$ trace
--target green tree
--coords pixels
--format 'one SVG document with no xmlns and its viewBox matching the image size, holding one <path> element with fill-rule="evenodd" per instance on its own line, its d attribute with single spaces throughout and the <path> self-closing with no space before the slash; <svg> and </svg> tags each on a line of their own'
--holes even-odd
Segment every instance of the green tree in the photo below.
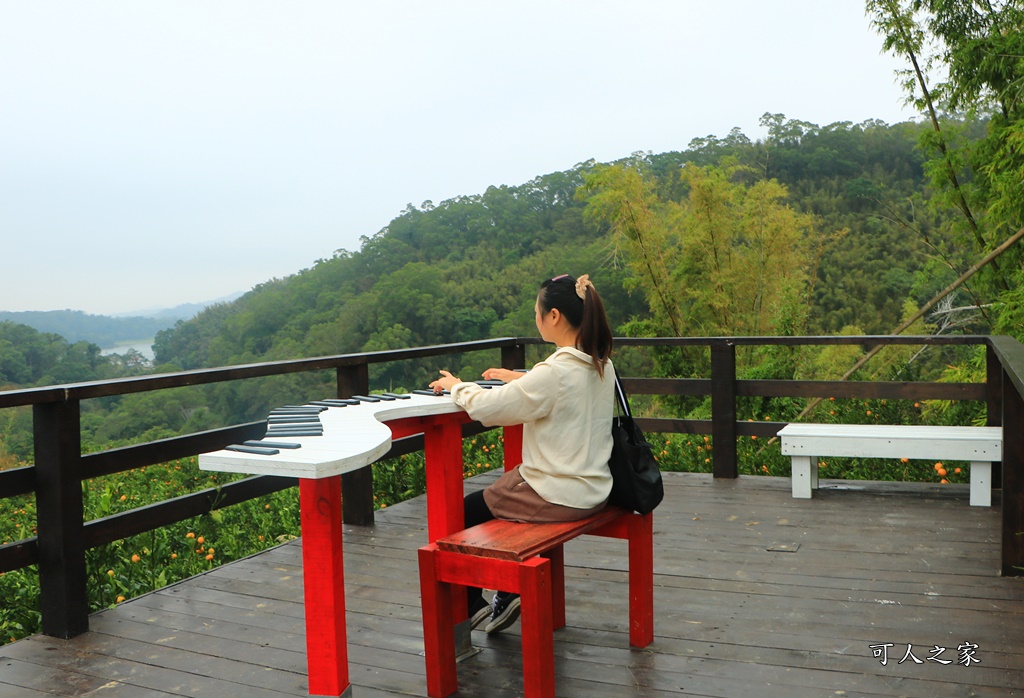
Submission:
<svg viewBox="0 0 1024 698">
<path fill-rule="evenodd" d="M 965 3 L 960 0 L 867 0 L 867 10 L 877 31 L 884 37 L 883 48 L 906 59 L 909 66 L 902 74 L 909 99 L 927 116 L 932 127 L 922 142 L 930 157 L 926 167 L 939 194 L 935 199 L 937 205 L 953 207 L 960 212 L 959 227 L 968 255 L 961 265 L 976 261 L 1024 225 L 1024 147 L 1024 32 L 1024 10 L 1018 1 Z M 994 260 L 978 279 L 995 292 L 1008 290 L 1013 282 L 1011 270 L 1020 263 L 1021 254 L 1014 251 L 1012 259 Z M 968 124 L 978 119 L 986 125 L 985 136 L 979 139 L 964 138 L 962 117 L 950 119 L 949 115 L 965 115 Z"/>
<path fill-rule="evenodd" d="M 580 191 L 588 199 L 587 215 L 609 224 L 634 275 L 635 282 L 644 292 L 656 323 L 675 336 L 737 334 L 790 334 L 803 328 L 806 317 L 806 295 L 811 268 L 810 243 L 814 234 L 813 218 L 786 205 L 787 189 L 775 180 L 758 180 L 749 186 L 741 181 L 748 168 L 683 166 L 678 175 L 687 194 L 681 201 L 663 200 L 657 194 L 658 184 L 635 163 L 597 168 Z"/>
</svg>

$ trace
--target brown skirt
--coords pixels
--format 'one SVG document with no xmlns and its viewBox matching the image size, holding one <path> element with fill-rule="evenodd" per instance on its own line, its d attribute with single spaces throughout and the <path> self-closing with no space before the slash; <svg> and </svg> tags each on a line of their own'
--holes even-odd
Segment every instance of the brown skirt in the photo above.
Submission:
<svg viewBox="0 0 1024 698">
<path fill-rule="evenodd" d="M 576 508 L 547 502 L 519 475 L 519 466 L 515 468 L 507 472 L 484 490 L 484 500 L 495 517 L 499 519 L 531 523 L 550 523 L 579 520 L 602 510 L 606 503 L 587 509 Z"/>
</svg>

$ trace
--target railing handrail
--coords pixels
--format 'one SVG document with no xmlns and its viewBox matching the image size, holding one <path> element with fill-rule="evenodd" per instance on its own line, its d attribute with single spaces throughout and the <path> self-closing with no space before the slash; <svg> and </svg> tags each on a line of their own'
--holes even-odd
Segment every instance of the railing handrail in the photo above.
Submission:
<svg viewBox="0 0 1024 698">
<path fill-rule="evenodd" d="M 492 339 L 393 350 L 255 363 L 0 392 L 0 407 L 33 406 L 36 448 L 35 465 L 0 472 L 0 498 L 35 491 L 39 520 L 39 536 L 0 547 L 0 571 L 39 562 L 44 633 L 68 637 L 88 627 L 84 604 L 84 549 L 117 539 L 120 527 L 137 533 L 289 486 L 289 481 L 251 478 L 217 489 L 181 497 L 182 512 L 170 500 L 87 523 L 82 520 L 81 480 L 223 447 L 261 423 L 236 426 L 84 455 L 80 443 L 79 403 L 86 399 L 318 370 L 337 370 L 339 397 L 369 392 L 368 367 L 373 364 L 500 349 L 504 366 L 514 369 L 525 365 L 525 347 L 544 343 L 538 338 L 503 337 Z M 654 347 L 707 347 L 710 351 L 711 378 L 623 378 L 636 394 L 711 395 L 711 420 L 644 418 L 641 425 L 653 431 L 711 433 L 715 477 L 736 477 L 736 437 L 744 435 L 772 436 L 782 424 L 736 422 L 736 399 L 745 396 L 820 397 L 826 390 L 857 397 L 887 396 L 984 400 L 988 404 L 989 423 L 1014 425 L 1004 430 L 1003 507 L 1003 574 L 1022 574 L 1024 566 L 1024 504 L 1024 437 L 1018 428 L 1024 418 L 1024 345 L 1009 336 L 928 336 L 846 335 L 842 336 L 753 337 L 615 338 L 619 346 Z M 938 384 L 933 382 L 749 380 L 736 377 L 736 350 L 742 346 L 986 345 L 989 369 L 985 383 Z M 346 475 L 346 523 L 372 521 L 372 483 L 365 469 Z M 396 445 L 396 453 L 417 450 L 415 439 Z M 51 519 L 43 524 L 44 510 Z"/>
<path fill-rule="evenodd" d="M 319 370 L 325 370 L 524 345 L 544 344 L 538 337 L 509 337 L 400 349 L 252 363 L 74 383 L 0 391 L 0 408 L 73 400 L 80 400 L 245 379 Z M 981 335 L 843 335 L 839 336 L 729 337 L 656 337 L 646 338 L 616 337 L 615 343 L 624 346 L 734 346 L 880 345 L 962 345 L 990 343 L 994 338 Z"/>
<path fill-rule="evenodd" d="M 51 386 L 0 391 L 0 408 L 60 401 L 80 400 L 158 390 L 176 387 L 184 387 L 236 380 L 319 370 L 327 370 L 497 348 L 533 343 L 531 339 L 506 338 L 455 343 L 414 348 L 368 352 L 254 363 L 162 373 L 97 381 L 78 382 Z"/>
</svg>

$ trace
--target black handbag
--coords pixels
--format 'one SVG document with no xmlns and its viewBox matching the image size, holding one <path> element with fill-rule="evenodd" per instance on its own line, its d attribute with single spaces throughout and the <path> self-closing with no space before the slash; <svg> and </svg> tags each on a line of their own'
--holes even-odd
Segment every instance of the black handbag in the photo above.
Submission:
<svg viewBox="0 0 1024 698">
<path fill-rule="evenodd" d="M 613 446 L 609 464 L 613 480 L 612 490 L 608 500 L 611 504 L 643 514 L 653 511 L 663 499 L 664 491 L 661 472 L 651 446 L 634 422 L 627 398 L 616 375 L 616 395 L 622 414 L 613 417 L 612 426 Z"/>
</svg>

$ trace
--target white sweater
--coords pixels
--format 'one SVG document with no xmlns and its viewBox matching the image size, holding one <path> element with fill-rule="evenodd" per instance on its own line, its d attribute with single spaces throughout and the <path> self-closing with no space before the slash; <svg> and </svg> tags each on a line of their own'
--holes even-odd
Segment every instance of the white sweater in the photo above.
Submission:
<svg viewBox="0 0 1024 698">
<path fill-rule="evenodd" d="M 575 508 L 592 508 L 606 500 L 611 490 L 612 481 L 608 463 L 612 447 L 611 428 L 614 400 L 614 370 L 610 361 L 606 364 L 602 380 L 589 355 L 574 348 L 561 347 L 523 376 L 500 387 L 488 390 L 474 383 L 460 382 L 451 389 L 452 399 L 465 409 L 471 417 L 487 426 L 523 425 L 523 461 L 519 471 L 525 481 L 547 502 Z"/>
</svg>

